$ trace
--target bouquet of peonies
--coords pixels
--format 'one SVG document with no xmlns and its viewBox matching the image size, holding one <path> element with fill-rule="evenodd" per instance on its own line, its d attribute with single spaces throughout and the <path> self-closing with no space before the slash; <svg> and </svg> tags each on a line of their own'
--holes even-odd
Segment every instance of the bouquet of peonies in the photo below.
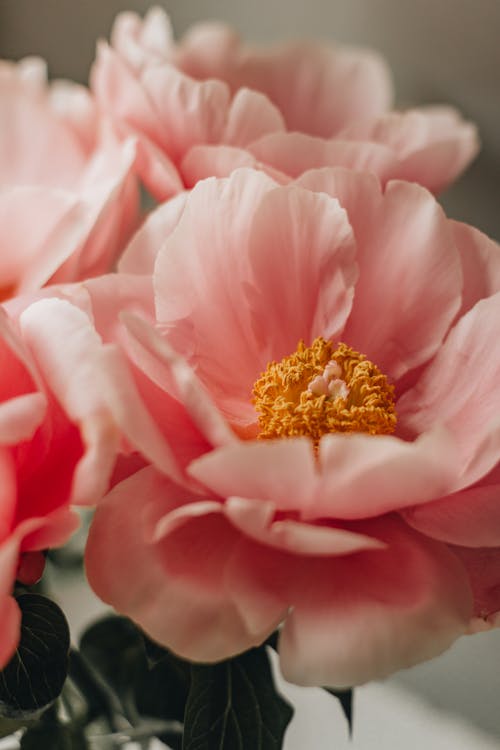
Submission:
<svg viewBox="0 0 500 750">
<path fill-rule="evenodd" d="M 341 701 L 349 720 L 353 687 L 438 655 L 463 634 L 494 627 L 500 620 L 500 248 L 477 229 L 447 218 L 434 196 L 461 174 L 478 150 L 476 129 L 449 106 L 393 111 L 391 81 L 384 61 L 371 51 L 295 42 L 266 48 L 249 46 L 223 24 L 200 24 L 175 43 L 166 14 L 155 7 L 143 19 L 125 12 L 116 19 L 109 44 L 100 41 L 88 89 L 66 82 L 47 83 L 43 62 L 34 58 L 0 65 L 0 676 L 0 732 L 22 731 L 21 748 L 96 747 L 99 733 L 111 738 L 158 736 L 166 746 L 186 750 L 279 750 L 293 710 L 275 689 L 268 654 L 275 649 L 284 678 L 300 685 L 325 687 Z M 44 589 L 44 562 L 78 527 L 77 506 L 96 506 L 85 549 L 86 573 L 92 590 L 118 613 L 95 623 L 72 648 L 65 616 Z"/>
</svg>

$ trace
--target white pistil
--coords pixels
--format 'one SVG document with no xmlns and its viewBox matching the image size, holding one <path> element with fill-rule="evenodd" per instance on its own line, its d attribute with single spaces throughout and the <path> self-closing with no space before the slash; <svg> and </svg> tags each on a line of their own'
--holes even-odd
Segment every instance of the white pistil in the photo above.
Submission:
<svg viewBox="0 0 500 750">
<path fill-rule="evenodd" d="M 326 366 L 322 374 L 312 379 L 308 386 L 308 391 L 315 396 L 319 396 L 324 395 L 332 399 L 341 398 L 346 399 L 349 393 L 349 389 L 344 380 L 339 377 L 341 374 L 341 368 L 335 360 L 331 360 Z"/>
</svg>

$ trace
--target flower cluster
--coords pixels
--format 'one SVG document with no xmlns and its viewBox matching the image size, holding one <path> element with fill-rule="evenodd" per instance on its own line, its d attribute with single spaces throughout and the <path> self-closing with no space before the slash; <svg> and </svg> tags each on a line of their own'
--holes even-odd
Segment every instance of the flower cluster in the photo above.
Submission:
<svg viewBox="0 0 500 750">
<path fill-rule="evenodd" d="M 143 19 L 127 12 L 117 17 L 109 43 L 100 42 L 88 90 L 68 83 L 47 83 L 38 60 L 0 65 L 0 352 L 0 668 L 11 659 L 19 638 L 19 610 L 12 596 L 15 580 L 30 584 L 43 571 L 43 550 L 65 541 L 75 528 L 74 505 L 97 505 L 86 548 L 86 574 L 96 594 L 182 658 L 208 664 L 261 645 L 276 629 L 283 676 L 297 684 L 351 687 L 440 654 L 461 634 L 497 625 L 500 608 L 500 248 L 475 228 L 447 218 L 434 196 L 462 173 L 479 148 L 475 128 L 449 106 L 392 111 L 392 85 L 384 60 L 370 51 L 297 42 L 262 48 L 244 44 L 234 31 L 221 24 L 201 24 L 175 43 L 166 14 L 156 7 Z M 141 183 L 159 205 L 142 216 L 138 198 Z"/>
</svg>

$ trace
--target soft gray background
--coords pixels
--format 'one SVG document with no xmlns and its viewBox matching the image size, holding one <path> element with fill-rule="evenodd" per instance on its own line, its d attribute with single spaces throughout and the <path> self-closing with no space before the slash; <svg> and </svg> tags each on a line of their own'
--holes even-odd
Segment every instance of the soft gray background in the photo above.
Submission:
<svg viewBox="0 0 500 750">
<path fill-rule="evenodd" d="M 393 69 L 399 101 L 403 103 L 446 101 L 459 106 L 465 115 L 479 124 L 484 147 L 482 154 L 463 180 L 445 196 L 444 202 L 450 214 L 472 223 L 500 240 L 500 229 L 500 0 L 310 0 L 306 3 L 299 0 L 175 0 L 163 4 L 171 14 L 177 33 L 182 33 L 190 23 L 205 18 L 221 18 L 237 26 L 248 39 L 267 40 L 288 36 L 309 35 L 374 46 L 384 53 Z M 107 35 L 115 13 L 124 9 L 146 10 L 150 3 L 146 0 L 130 0 L 125 4 L 119 0 L 0 0 L 0 57 L 18 58 L 28 54 L 40 54 L 49 61 L 51 74 L 85 81 L 93 55 L 96 37 Z M 393 678 L 391 685 L 402 685 L 416 691 L 432 703 L 486 730 L 500 742 L 500 632 L 463 639 L 445 656 Z M 408 726 L 411 735 L 419 728 Z"/>
</svg>

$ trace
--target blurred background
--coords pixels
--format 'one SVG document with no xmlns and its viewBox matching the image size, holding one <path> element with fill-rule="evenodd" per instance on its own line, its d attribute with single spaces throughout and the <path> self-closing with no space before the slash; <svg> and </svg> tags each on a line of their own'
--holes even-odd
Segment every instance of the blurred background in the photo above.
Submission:
<svg viewBox="0 0 500 750">
<path fill-rule="evenodd" d="M 295 0 L 174 0 L 161 3 L 170 14 L 178 36 L 193 22 L 207 18 L 222 19 L 237 27 L 246 38 L 262 42 L 285 37 L 310 36 L 375 47 L 385 55 L 393 71 L 398 104 L 445 102 L 458 106 L 466 117 L 478 123 L 483 146 L 481 155 L 460 182 L 441 199 L 450 215 L 473 224 L 500 240 L 500 47 L 498 40 L 500 25 L 500 0 L 310 0 L 306 3 Z M 151 4 L 146 0 L 0 0 L 0 57 L 15 59 L 36 53 L 47 59 L 52 77 L 68 77 L 85 83 L 93 57 L 96 38 L 108 35 L 114 15 L 125 8 L 143 13 Z M 398 675 L 387 683 L 389 691 L 407 692 L 458 721 L 464 721 L 483 732 L 483 740 L 469 740 L 470 749 L 500 747 L 500 631 L 461 640 L 443 657 Z M 440 744 L 434 744 L 408 724 L 408 735 L 395 744 L 388 738 L 383 747 L 431 747 L 445 749 L 458 747 L 451 735 Z M 367 731 L 377 735 L 376 721 Z M 435 713 L 428 713 L 429 722 L 435 721 Z M 79 594 L 73 606 L 82 606 Z M 362 747 L 354 741 L 352 748 Z M 375 741 L 371 747 L 382 747 Z"/>
</svg>

